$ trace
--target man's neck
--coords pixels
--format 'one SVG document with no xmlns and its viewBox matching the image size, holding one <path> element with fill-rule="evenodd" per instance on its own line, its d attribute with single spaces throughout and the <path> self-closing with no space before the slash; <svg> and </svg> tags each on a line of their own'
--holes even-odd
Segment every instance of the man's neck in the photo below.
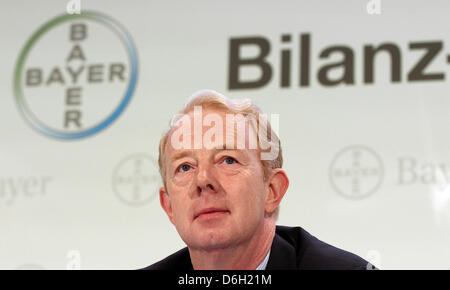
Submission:
<svg viewBox="0 0 450 290">
<path fill-rule="evenodd" d="M 241 244 L 231 247 L 221 249 L 207 250 L 189 249 L 191 261 L 194 269 L 201 270 L 209 269 L 210 270 L 230 270 L 234 269 L 238 270 L 251 270 L 256 269 L 259 264 L 264 260 L 271 247 L 275 232 L 275 222 L 266 220 L 261 230 L 253 236 L 251 240 L 246 243 Z"/>
</svg>

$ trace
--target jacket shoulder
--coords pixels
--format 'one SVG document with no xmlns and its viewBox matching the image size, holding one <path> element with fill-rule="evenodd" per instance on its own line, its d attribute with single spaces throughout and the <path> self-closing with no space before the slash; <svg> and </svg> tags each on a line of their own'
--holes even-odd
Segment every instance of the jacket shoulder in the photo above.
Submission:
<svg viewBox="0 0 450 290">
<path fill-rule="evenodd" d="M 297 266 L 298 269 L 327 269 L 331 270 L 344 269 L 366 269 L 369 263 L 360 257 L 347 251 L 337 248 L 318 239 L 300 227 L 295 227 L 277 226 L 276 233 L 278 235 L 288 243 L 295 249 Z"/>
</svg>

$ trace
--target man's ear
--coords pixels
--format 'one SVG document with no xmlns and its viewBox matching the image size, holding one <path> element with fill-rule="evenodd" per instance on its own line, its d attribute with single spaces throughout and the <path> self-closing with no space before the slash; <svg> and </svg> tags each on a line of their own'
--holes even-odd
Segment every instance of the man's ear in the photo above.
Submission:
<svg viewBox="0 0 450 290">
<path fill-rule="evenodd" d="M 282 199 L 288 188 L 289 184 L 289 180 L 284 170 L 278 168 L 273 170 L 268 181 L 268 195 L 266 200 L 265 209 L 266 213 L 271 214 L 277 209 Z"/>
<path fill-rule="evenodd" d="M 159 190 L 160 203 L 162 207 L 168 216 L 172 224 L 174 224 L 173 217 L 172 205 L 171 204 L 170 198 L 164 186 L 161 186 Z"/>
</svg>

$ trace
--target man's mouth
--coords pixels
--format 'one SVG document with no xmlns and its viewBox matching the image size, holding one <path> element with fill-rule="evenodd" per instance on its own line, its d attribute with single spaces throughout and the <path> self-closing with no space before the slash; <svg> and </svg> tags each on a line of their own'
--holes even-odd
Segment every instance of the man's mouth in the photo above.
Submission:
<svg viewBox="0 0 450 290">
<path fill-rule="evenodd" d="M 208 207 L 210 208 L 206 208 L 198 212 L 194 215 L 194 220 L 198 218 L 203 218 L 201 219 L 208 218 L 212 218 L 220 216 L 220 215 L 229 213 L 229 210 L 222 208 Z"/>
</svg>

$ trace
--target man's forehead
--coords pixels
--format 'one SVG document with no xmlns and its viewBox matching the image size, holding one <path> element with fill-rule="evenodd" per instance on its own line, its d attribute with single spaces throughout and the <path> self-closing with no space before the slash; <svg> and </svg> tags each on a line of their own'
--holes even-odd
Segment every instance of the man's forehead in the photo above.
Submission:
<svg viewBox="0 0 450 290">
<path fill-rule="evenodd" d="M 172 137 L 177 130 L 177 136 L 181 142 L 185 139 L 188 139 L 192 145 L 196 138 L 208 141 L 213 140 L 217 145 L 213 147 L 222 146 L 222 148 L 235 149 L 244 149 L 238 146 L 239 141 L 248 143 L 251 131 L 255 129 L 250 126 L 249 118 L 241 114 L 236 114 L 230 111 L 223 109 L 202 109 L 200 112 L 192 110 L 186 114 L 179 116 L 173 127 L 169 130 L 167 145 L 172 145 Z M 242 138 L 242 140 L 237 140 L 238 138 Z"/>
</svg>

